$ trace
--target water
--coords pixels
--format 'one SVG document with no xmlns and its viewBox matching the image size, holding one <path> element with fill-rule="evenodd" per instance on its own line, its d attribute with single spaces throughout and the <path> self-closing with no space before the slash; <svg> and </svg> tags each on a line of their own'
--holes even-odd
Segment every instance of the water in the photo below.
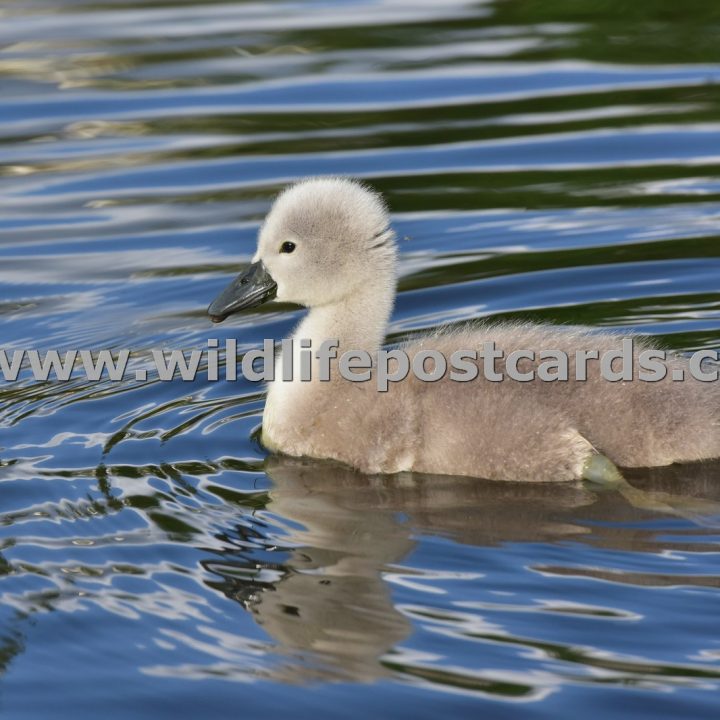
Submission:
<svg viewBox="0 0 720 720">
<path fill-rule="evenodd" d="M 278 189 L 291 179 L 320 172 L 361 175 L 387 195 L 402 245 L 401 282 L 390 338 L 478 317 L 521 318 L 640 330 L 680 350 L 720 347 L 720 53 L 717 3 L 707 0 L 678 3 L 395 1 L 233 3 L 26 0 L 0 9 L 0 318 L 3 348 L 132 348 L 134 369 L 149 367 L 152 348 L 205 348 L 208 338 L 237 338 L 240 352 L 287 333 L 301 314 L 297 307 L 275 305 L 212 327 L 203 313 L 210 300 L 252 253 L 258 223 Z M 11 718 L 213 717 L 229 711 L 250 718 L 323 717 L 579 717 L 716 718 L 720 712 L 720 635 L 718 623 L 720 529 L 702 512 L 720 497 L 720 464 L 632 472 L 628 478 L 654 502 L 582 487 L 500 484 L 469 479 L 414 477 L 371 478 L 317 463 L 269 459 L 253 437 L 264 405 L 261 388 L 246 382 L 158 382 L 151 372 L 148 382 L 6 382 L 0 390 L 0 669 L 0 708 Z"/>
</svg>

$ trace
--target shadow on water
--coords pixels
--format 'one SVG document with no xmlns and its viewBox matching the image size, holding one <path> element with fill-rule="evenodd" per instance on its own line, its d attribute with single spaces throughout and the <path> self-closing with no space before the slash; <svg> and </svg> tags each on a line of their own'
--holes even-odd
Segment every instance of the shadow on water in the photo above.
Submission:
<svg viewBox="0 0 720 720">
<path fill-rule="evenodd" d="M 0 483 L 24 478 L 35 495 L 37 484 L 93 482 L 98 490 L 56 502 L 43 501 L 0 516 L 0 530 L 47 528 L 33 543 L 68 556 L 57 561 L 3 560 L 2 574 L 26 579 L 4 597 L 4 608 L 13 609 L 4 638 L 5 667 L 25 651 L 34 617 L 96 611 L 132 620 L 145 616 L 159 619 L 153 638 L 159 650 L 138 668 L 148 677 L 282 682 L 291 685 L 392 680 L 504 700 L 541 701 L 562 687 L 639 687 L 651 690 L 718 687 L 720 671 L 701 653 L 691 661 L 612 649 L 595 630 L 582 642 L 559 631 L 546 635 L 556 623 L 593 622 L 634 625 L 644 619 L 644 599 L 622 593 L 670 589 L 719 590 L 719 575 L 683 565 L 675 570 L 653 559 L 715 551 L 720 503 L 720 462 L 625 472 L 631 486 L 599 491 L 583 484 L 500 483 L 464 477 L 419 475 L 367 476 L 334 463 L 269 455 L 264 461 L 228 458 L 146 465 L 109 464 L 63 471 L 42 468 L 46 458 L 9 460 L 0 467 Z M 223 598 L 244 612 L 222 611 L 227 622 L 210 621 L 213 597 Z M 450 664 L 436 643 L 454 648 L 458 661 Z M 89 525 L 69 537 L 60 531 L 69 523 Z M 522 590 L 527 574 L 539 595 Z M 604 584 L 602 593 L 583 586 L 589 582 Z M 263 476 L 271 483 L 249 484 L 246 479 Z M 555 589 L 561 582 L 571 583 L 572 593 Z M 242 617 L 250 618 L 262 637 L 248 627 Z M 198 622 L 195 632 L 186 628 L 188 618 Z M 175 658 L 179 645 L 191 653 Z"/>
<path fill-rule="evenodd" d="M 571 541 L 629 552 L 649 552 L 653 544 L 652 520 L 667 520 L 666 507 L 658 512 L 654 497 L 674 498 L 677 503 L 693 499 L 693 507 L 720 511 L 720 462 L 631 473 L 637 488 L 630 503 L 621 491 L 594 492 L 581 484 L 500 483 L 463 477 L 404 474 L 372 477 L 332 463 L 276 456 L 267 458 L 264 469 L 273 482 L 264 510 L 280 518 L 287 532 L 282 561 L 273 553 L 266 559 L 241 549 L 224 551 L 220 557 L 202 561 L 206 570 L 222 579 L 209 581 L 210 586 L 243 605 L 277 645 L 280 653 L 295 661 L 279 672 L 285 679 L 371 681 L 398 674 L 484 693 L 514 696 L 533 695 L 540 690 L 530 685 L 467 676 L 395 657 L 419 616 L 396 605 L 388 578 L 395 576 L 422 537 L 436 536 L 474 547 Z M 720 671 L 604 658 L 586 650 L 490 631 L 475 639 L 517 645 L 586 669 L 599 668 L 615 673 L 617 683 L 649 681 L 655 675 L 660 683 L 703 676 L 720 682 Z M 661 586 L 679 582 L 671 576 L 624 572 L 611 574 L 613 581 L 635 585 Z M 545 612 L 612 615 L 611 610 L 561 604 Z M 235 532 L 238 546 L 264 534 L 266 523 L 261 520 L 256 528 L 252 524 Z M 682 584 L 720 587 L 720 577 L 682 577 Z M 601 569 L 579 568 L 575 571 L 585 577 L 607 578 Z M 568 674 L 566 680 L 592 681 L 579 670 Z M 442 622 L 462 622 L 451 613 L 436 612 Z M 550 574 L 574 570 L 538 566 L 537 570 Z M 412 585 L 414 572 L 410 570 L 404 577 Z"/>
</svg>

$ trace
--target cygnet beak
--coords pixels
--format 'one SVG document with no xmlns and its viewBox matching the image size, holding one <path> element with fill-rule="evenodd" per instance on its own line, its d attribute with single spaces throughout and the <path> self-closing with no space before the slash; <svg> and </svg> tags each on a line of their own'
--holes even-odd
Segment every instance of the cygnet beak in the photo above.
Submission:
<svg viewBox="0 0 720 720">
<path fill-rule="evenodd" d="M 261 261 L 253 263 L 230 283 L 212 303 L 207 310 L 213 323 L 220 323 L 230 315 L 245 309 L 256 307 L 275 297 L 277 290 L 277 285 Z"/>
</svg>

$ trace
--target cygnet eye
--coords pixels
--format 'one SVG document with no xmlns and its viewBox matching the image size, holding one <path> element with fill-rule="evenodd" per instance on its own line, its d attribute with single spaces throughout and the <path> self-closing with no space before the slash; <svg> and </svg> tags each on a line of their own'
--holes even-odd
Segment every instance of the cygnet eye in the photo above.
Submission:
<svg viewBox="0 0 720 720">
<path fill-rule="evenodd" d="M 280 252 L 283 253 L 292 253 L 296 248 L 296 244 L 290 241 L 286 241 L 281 245 Z"/>
</svg>

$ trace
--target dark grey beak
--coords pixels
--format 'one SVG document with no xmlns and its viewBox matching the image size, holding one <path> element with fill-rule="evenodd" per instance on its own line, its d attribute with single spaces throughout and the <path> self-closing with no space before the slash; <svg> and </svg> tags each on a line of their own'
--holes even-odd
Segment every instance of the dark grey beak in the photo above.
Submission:
<svg viewBox="0 0 720 720">
<path fill-rule="evenodd" d="M 248 268 L 232 281 L 211 304 L 208 309 L 208 313 L 215 324 L 221 322 L 230 315 L 242 310 L 258 306 L 275 297 L 277 290 L 277 285 L 267 271 L 264 264 L 260 261 L 251 264 Z"/>
</svg>

